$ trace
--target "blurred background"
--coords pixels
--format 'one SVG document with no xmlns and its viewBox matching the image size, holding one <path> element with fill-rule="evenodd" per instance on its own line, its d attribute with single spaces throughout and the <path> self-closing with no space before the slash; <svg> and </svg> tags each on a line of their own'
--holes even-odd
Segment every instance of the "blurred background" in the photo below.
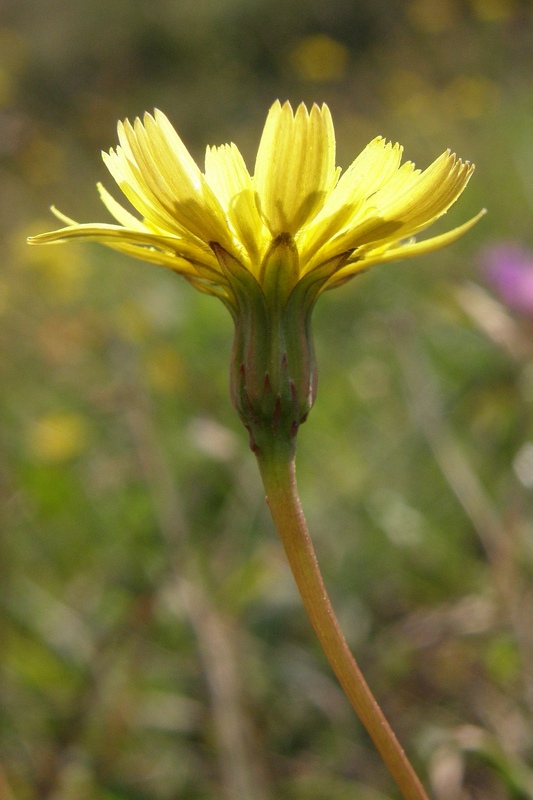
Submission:
<svg viewBox="0 0 533 800">
<path fill-rule="evenodd" d="M 465 195 L 430 234 L 442 232 L 488 206 L 489 213 L 466 237 L 448 249 L 414 261 L 378 267 L 320 300 L 314 317 L 321 385 L 316 406 L 299 436 L 298 465 L 301 495 L 327 584 L 350 645 L 401 741 L 435 800 L 524 800 L 533 797 L 533 417 L 533 5 L 523 0 L 6 0 L 0 6 L 0 387 L 0 798 L 6 800 L 384 800 L 398 797 L 386 772 L 332 676 L 311 632 L 271 525 L 253 457 L 228 397 L 227 376 L 232 336 L 231 321 L 223 306 L 169 273 L 88 244 L 28 249 L 25 237 L 57 227 L 50 204 L 79 221 L 108 221 L 94 184 L 99 179 L 114 191 L 99 154 L 116 143 L 116 120 L 158 107 L 165 111 L 200 164 L 206 145 L 235 141 L 251 167 L 268 108 L 275 99 L 329 103 L 336 126 L 339 164 L 344 168 L 378 133 L 405 145 L 406 157 L 424 168 L 448 147 L 478 166 Z"/>
</svg>

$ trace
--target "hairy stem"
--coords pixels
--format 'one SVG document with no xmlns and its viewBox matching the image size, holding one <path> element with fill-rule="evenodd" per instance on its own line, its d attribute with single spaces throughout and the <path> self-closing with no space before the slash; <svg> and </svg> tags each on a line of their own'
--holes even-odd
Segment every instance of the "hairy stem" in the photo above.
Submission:
<svg viewBox="0 0 533 800">
<path fill-rule="evenodd" d="M 281 539 L 294 577 L 307 613 L 330 664 L 349 700 L 374 743 L 405 800 L 428 800 L 426 793 L 374 697 L 349 649 L 336 618 L 323 581 L 298 495 L 295 474 L 293 448 L 284 442 L 274 441 L 256 452 L 270 510 L 277 531 Z"/>
</svg>

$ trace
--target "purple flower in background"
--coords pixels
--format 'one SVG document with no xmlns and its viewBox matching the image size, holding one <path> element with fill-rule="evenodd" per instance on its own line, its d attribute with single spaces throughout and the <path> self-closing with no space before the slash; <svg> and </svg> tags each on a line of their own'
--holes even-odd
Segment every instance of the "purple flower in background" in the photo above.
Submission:
<svg viewBox="0 0 533 800">
<path fill-rule="evenodd" d="M 533 316 L 533 253 L 520 244 L 509 242 L 502 242 L 490 246 L 483 250 L 480 255 L 481 266 L 489 281 L 505 303 L 514 310 Z"/>
</svg>

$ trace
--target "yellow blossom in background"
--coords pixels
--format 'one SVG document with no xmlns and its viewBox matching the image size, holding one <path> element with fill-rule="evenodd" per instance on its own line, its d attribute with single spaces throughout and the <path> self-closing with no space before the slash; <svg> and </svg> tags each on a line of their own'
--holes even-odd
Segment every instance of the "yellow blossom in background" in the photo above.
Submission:
<svg viewBox="0 0 533 800">
<path fill-rule="evenodd" d="M 324 34 L 310 35 L 298 41 L 290 54 L 290 61 L 293 68 L 300 78 L 311 81 L 322 82 L 340 81 L 345 75 L 349 60 L 349 50 L 345 45 Z"/>
<path fill-rule="evenodd" d="M 471 0 L 471 4 L 474 12 L 478 18 L 485 21 L 494 22 L 511 19 L 519 12 L 519 4 L 514 0 Z"/>
<path fill-rule="evenodd" d="M 335 135 L 328 106 L 306 108 L 302 103 L 295 114 L 289 104 L 274 103 L 269 113 L 259 146 L 253 177 L 235 144 L 207 148 L 204 173 L 196 164 L 166 116 L 160 111 L 118 125 L 119 146 L 102 157 L 121 190 L 142 218 L 135 216 L 116 201 L 102 185 L 98 186 L 102 200 L 118 224 L 79 224 L 55 211 L 67 227 L 30 238 L 32 244 L 58 243 L 72 239 L 96 241 L 127 254 L 174 269 L 200 290 L 219 296 L 231 307 L 236 303 L 227 268 L 221 262 L 221 251 L 247 270 L 264 286 L 270 269 L 269 248 L 282 236 L 292 243 L 291 266 L 284 265 L 285 296 L 305 275 L 315 274 L 318 292 L 338 285 L 370 266 L 428 252 L 453 242 L 474 224 L 478 217 L 446 233 L 421 242 L 413 238 L 445 213 L 464 189 L 474 168 L 447 151 L 422 172 L 409 161 L 401 164 L 402 148 L 379 137 L 373 139 L 343 174 L 335 162 Z"/>
<path fill-rule="evenodd" d="M 51 412 L 43 415 L 34 421 L 28 432 L 27 440 L 29 453 L 36 461 L 51 464 L 60 464 L 66 462 L 79 455 L 85 450 L 89 440 L 89 431 L 87 422 L 83 416 L 74 412 Z"/>
<path fill-rule="evenodd" d="M 463 119 L 477 119 L 490 112 L 496 107 L 500 100 L 500 90 L 497 83 L 481 75 L 459 75 L 444 89 L 439 99 L 441 106 L 445 111 L 448 119 L 456 118 Z"/>
<path fill-rule="evenodd" d="M 144 370 L 150 387 L 158 392 L 171 394 L 183 390 L 187 385 L 187 375 L 186 366 L 177 349 L 169 344 L 161 344 L 151 349 L 144 361 Z"/>
<path fill-rule="evenodd" d="M 435 34 L 450 31 L 457 25 L 460 19 L 458 8 L 453 0 L 411 0 L 406 6 L 406 13 L 408 18 L 415 28 L 431 34 Z"/>
</svg>

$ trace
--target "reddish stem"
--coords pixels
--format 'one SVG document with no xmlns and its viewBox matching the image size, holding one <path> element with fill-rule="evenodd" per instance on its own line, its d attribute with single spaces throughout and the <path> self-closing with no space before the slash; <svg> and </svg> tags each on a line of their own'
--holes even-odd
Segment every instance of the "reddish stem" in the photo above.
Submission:
<svg viewBox="0 0 533 800">
<path fill-rule="evenodd" d="M 353 707 L 374 743 L 405 800 L 428 800 L 425 791 L 373 695 L 348 647 L 335 615 L 322 578 L 297 491 L 293 451 L 290 446 L 274 442 L 268 449 L 264 448 L 256 452 L 271 514 L 278 533 L 281 539 L 293 574 L 307 613 L 330 664 Z"/>
</svg>

